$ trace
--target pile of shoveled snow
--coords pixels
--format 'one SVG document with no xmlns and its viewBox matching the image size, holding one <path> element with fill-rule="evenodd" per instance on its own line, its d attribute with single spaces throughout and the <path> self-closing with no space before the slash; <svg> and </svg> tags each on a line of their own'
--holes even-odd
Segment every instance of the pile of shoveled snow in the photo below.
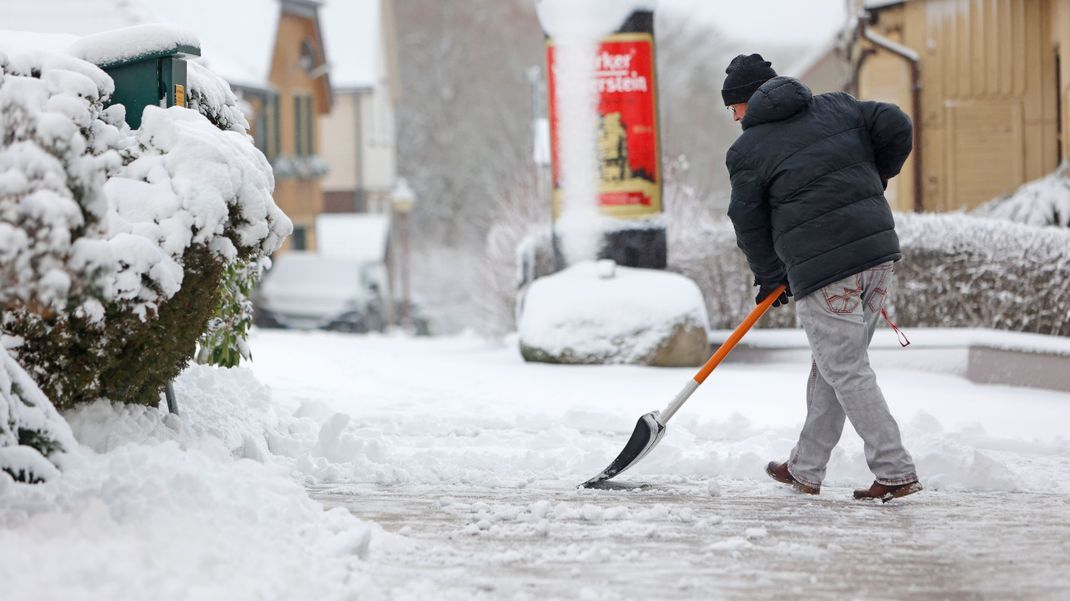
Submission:
<svg viewBox="0 0 1070 601">
<path fill-rule="evenodd" d="M 324 511 L 289 474 L 283 463 L 266 455 L 265 434 L 279 425 L 268 391 L 245 370 L 198 367 L 191 368 L 176 383 L 183 413 L 181 417 L 138 406 L 120 406 L 101 401 L 72 411 L 67 418 L 82 446 L 65 458 L 62 476 L 38 485 L 18 484 L 0 471 L 0 575 L 6 599 L 350 599 L 353 591 L 371 592 L 361 567 L 382 548 L 404 549 L 405 541 L 340 509 Z"/>
<path fill-rule="evenodd" d="M 0 476 L 14 477 L 23 482 L 35 482 L 52 479 L 60 474 L 54 464 L 62 464 L 66 459 L 67 453 L 76 450 L 77 445 L 69 427 L 34 381 L 18 363 L 10 356 L 6 348 L 0 348 Z"/>
</svg>

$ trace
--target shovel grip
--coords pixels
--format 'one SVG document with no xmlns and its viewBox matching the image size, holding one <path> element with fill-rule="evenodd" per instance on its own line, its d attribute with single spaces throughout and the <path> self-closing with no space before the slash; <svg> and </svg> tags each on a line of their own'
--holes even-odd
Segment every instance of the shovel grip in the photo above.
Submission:
<svg viewBox="0 0 1070 601">
<path fill-rule="evenodd" d="M 695 383 L 702 384 L 706 379 L 751 328 L 757 320 L 761 318 L 786 289 L 786 285 L 782 284 L 758 304 L 709 359 L 694 377 Z"/>
</svg>

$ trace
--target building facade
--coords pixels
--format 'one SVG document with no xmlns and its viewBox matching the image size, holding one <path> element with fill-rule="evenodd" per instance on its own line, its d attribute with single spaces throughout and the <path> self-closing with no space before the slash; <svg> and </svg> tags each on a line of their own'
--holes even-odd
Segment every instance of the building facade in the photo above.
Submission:
<svg viewBox="0 0 1070 601">
<path fill-rule="evenodd" d="M 889 200 L 897 210 L 949 211 L 974 208 L 1057 169 L 1070 149 L 1066 118 L 1070 107 L 1070 68 L 1065 61 L 1070 45 L 1070 0 L 855 0 L 860 15 L 850 52 L 855 71 L 853 90 L 859 97 L 896 102 L 915 120 L 915 151 L 889 190 Z"/>
<path fill-rule="evenodd" d="M 324 159 L 329 169 L 323 181 L 325 211 L 332 213 L 389 213 L 397 180 L 395 114 L 400 92 L 393 0 L 338 0 L 327 3 L 322 9 L 328 53 L 330 57 L 334 104 L 332 111 L 320 118 L 320 129 L 324 133 L 322 145 Z"/>
</svg>

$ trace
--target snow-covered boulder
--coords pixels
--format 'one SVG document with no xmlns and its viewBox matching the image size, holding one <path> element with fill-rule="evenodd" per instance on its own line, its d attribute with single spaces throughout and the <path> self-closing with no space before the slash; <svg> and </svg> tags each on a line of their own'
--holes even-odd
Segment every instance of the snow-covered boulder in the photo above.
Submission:
<svg viewBox="0 0 1070 601">
<path fill-rule="evenodd" d="M 611 260 L 579 263 L 559 273 L 538 279 L 530 285 L 522 298 L 518 325 L 521 353 L 527 361 L 578 364 L 625 363 L 661 366 L 691 366 L 701 364 L 709 355 L 707 335 L 707 315 L 702 294 L 695 283 L 681 275 L 657 270 L 636 269 L 616 266 Z"/>
<path fill-rule="evenodd" d="M 0 348 L 0 470 L 21 481 L 38 482 L 50 479 L 59 473 L 55 465 L 64 454 L 78 448 L 68 425 L 30 377 L 12 358 L 4 348 Z"/>
</svg>

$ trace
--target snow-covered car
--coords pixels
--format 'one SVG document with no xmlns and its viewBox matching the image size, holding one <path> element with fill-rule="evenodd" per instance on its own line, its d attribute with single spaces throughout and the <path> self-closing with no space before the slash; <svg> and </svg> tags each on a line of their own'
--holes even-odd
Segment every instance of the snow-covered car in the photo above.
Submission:
<svg viewBox="0 0 1070 601">
<path fill-rule="evenodd" d="M 360 333 L 384 330 L 387 324 L 382 277 L 375 268 L 355 260 L 326 257 L 313 252 L 291 251 L 280 256 L 265 276 L 254 298 L 254 322 L 257 326 L 302 329 L 322 329 Z"/>
</svg>

